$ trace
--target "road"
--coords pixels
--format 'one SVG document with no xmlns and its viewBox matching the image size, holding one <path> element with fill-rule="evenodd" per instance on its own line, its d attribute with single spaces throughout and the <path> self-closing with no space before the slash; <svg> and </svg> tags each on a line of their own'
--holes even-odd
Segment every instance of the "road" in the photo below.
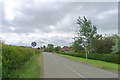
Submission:
<svg viewBox="0 0 120 80">
<path fill-rule="evenodd" d="M 118 78 L 118 74 L 116 74 L 112 72 L 105 70 L 104 70 L 91 66 L 88 65 L 80 62 L 78 62 L 65 58 L 51 53 L 43 52 L 43 68 L 44 66 L 42 76 L 44 78 Z"/>
</svg>

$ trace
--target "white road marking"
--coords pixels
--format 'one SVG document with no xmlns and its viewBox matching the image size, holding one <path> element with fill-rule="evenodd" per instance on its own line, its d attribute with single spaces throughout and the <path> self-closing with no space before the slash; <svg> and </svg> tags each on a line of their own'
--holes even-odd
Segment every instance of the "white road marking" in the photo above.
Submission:
<svg viewBox="0 0 120 80">
<path fill-rule="evenodd" d="M 65 65 L 66 67 L 72 71 L 80 76 L 80 77 L 85 78 L 85 77 L 76 71 L 69 67 L 70 66 Z"/>
</svg>

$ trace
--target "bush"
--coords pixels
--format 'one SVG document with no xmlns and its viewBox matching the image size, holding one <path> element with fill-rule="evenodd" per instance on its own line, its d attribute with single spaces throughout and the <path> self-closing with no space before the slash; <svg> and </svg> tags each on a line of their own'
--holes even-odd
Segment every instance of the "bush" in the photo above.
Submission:
<svg viewBox="0 0 120 80">
<path fill-rule="evenodd" d="M 5 78 L 9 78 L 11 73 L 15 70 L 19 68 L 27 61 L 34 55 L 40 53 L 40 51 L 36 49 L 32 49 L 23 47 L 12 46 L 4 45 L 2 47 L 2 77 Z"/>
<path fill-rule="evenodd" d="M 94 54 L 90 53 L 89 55 L 88 53 L 88 59 L 91 59 L 104 61 L 108 62 L 115 63 L 119 64 L 119 60 L 117 59 L 120 57 L 119 53 L 118 55 L 116 54 Z M 86 54 L 82 53 L 68 52 L 57 52 L 60 54 L 68 55 L 78 57 L 86 58 Z"/>
</svg>

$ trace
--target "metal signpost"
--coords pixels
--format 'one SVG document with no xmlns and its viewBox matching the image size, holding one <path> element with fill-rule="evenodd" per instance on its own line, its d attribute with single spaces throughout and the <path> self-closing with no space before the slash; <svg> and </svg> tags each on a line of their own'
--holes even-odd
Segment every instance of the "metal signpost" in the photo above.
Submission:
<svg viewBox="0 0 120 80">
<path fill-rule="evenodd" d="M 31 43 L 32 47 L 34 47 L 38 44 L 35 42 L 33 42 Z M 35 48 L 34 50 L 34 56 L 35 54 Z"/>
<path fill-rule="evenodd" d="M 83 44 L 85 48 L 86 52 L 86 60 L 87 58 L 87 48 L 88 44 L 89 43 L 85 42 Z"/>
</svg>

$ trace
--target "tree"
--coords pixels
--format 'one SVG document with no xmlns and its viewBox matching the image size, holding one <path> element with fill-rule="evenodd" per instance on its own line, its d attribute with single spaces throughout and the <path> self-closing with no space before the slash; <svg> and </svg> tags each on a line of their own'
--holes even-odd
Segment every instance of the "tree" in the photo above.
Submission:
<svg viewBox="0 0 120 80">
<path fill-rule="evenodd" d="M 55 52 L 60 51 L 62 49 L 60 48 L 62 47 L 58 46 L 54 48 Z"/>
<path fill-rule="evenodd" d="M 100 51 L 101 49 L 100 50 L 101 46 L 99 46 L 103 43 L 101 43 L 101 39 L 102 41 L 104 37 L 102 37 L 102 35 L 97 34 L 91 41 L 91 47 L 92 51 L 91 52 L 97 53 L 101 53 Z"/>
<path fill-rule="evenodd" d="M 72 43 L 71 48 L 72 48 L 74 52 L 79 53 L 85 50 L 83 48 L 80 44 L 81 43 L 80 40 L 76 41 L 78 40 L 75 41 Z"/>
<path fill-rule="evenodd" d="M 79 40 L 83 42 L 79 43 L 79 44 L 83 44 L 86 40 L 87 43 L 89 43 L 88 48 L 89 50 L 91 46 L 91 42 L 94 37 L 97 33 L 97 29 L 96 26 L 93 26 L 90 20 L 86 20 L 88 19 L 84 16 L 82 20 L 80 17 L 77 19 L 77 24 L 79 25 L 78 29 L 78 33 L 76 34 L 78 34 L 77 37 L 74 38 L 79 42 Z"/>
<path fill-rule="evenodd" d="M 44 50 L 46 47 L 44 44 L 43 46 Z"/>
<path fill-rule="evenodd" d="M 80 52 L 80 47 L 84 47 L 82 46 L 85 41 L 86 43 L 87 41 L 88 45 L 89 46 L 85 47 L 85 50 L 87 50 L 87 52 L 92 52 L 101 54 L 100 53 L 110 54 L 112 51 L 113 50 L 113 53 L 119 53 L 119 49 L 116 47 L 119 47 L 119 45 L 117 45 L 119 41 L 116 41 L 116 46 L 113 45 L 115 45 L 115 41 L 117 37 L 118 39 L 118 35 L 115 34 L 111 36 L 104 36 L 103 38 L 102 34 L 97 34 L 97 30 L 96 26 L 92 25 L 91 21 L 89 20 L 84 16 L 82 20 L 80 17 L 77 19 L 77 24 L 79 25 L 77 33 L 77 37 L 76 35 L 74 39 L 75 40 L 72 45 L 72 49 L 73 48 L 75 52 Z M 112 45 L 113 46 L 115 47 L 112 48 Z M 111 47 L 112 49 L 111 51 Z"/>
<path fill-rule="evenodd" d="M 116 34 L 114 34 L 110 37 L 116 41 L 117 38 L 118 40 L 119 36 Z"/>
<path fill-rule="evenodd" d="M 47 51 L 49 52 L 53 52 L 54 50 L 54 45 L 52 44 L 48 44 L 47 47 Z"/>
<path fill-rule="evenodd" d="M 120 54 L 120 38 L 119 36 L 116 40 L 115 45 L 111 48 L 113 49 L 111 49 L 113 54 Z"/>
<path fill-rule="evenodd" d="M 106 53 L 104 54 L 109 54 L 113 51 L 111 49 L 114 44 L 115 46 L 114 38 L 113 40 L 112 36 L 109 36 L 105 37 L 94 37 L 91 42 L 91 46 L 94 50 L 95 53 L 100 53 L 98 54 Z"/>
</svg>

